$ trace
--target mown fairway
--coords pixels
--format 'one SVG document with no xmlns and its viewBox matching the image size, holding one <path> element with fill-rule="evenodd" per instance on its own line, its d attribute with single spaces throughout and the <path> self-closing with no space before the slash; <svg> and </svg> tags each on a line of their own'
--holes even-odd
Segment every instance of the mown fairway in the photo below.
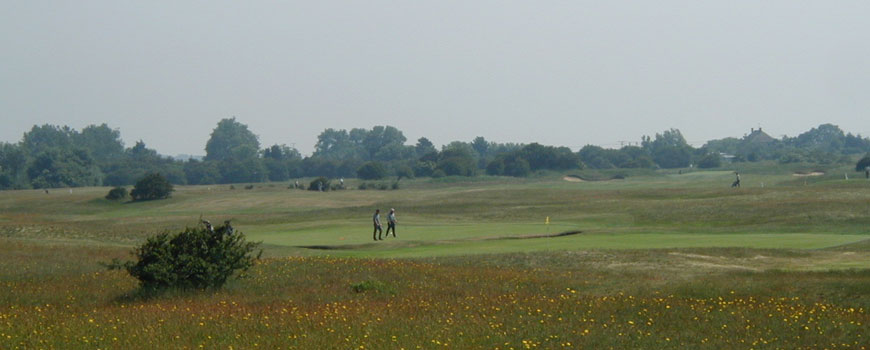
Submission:
<svg viewBox="0 0 870 350">
<path fill-rule="evenodd" d="M 356 191 L 356 182 L 348 181 L 350 190 L 322 193 L 287 189 L 287 184 L 259 184 L 247 191 L 243 185 L 180 187 L 171 199 L 140 203 L 111 202 L 102 198 L 109 188 L 0 192 L 0 349 L 275 348 L 316 349 L 553 348 L 864 349 L 870 332 L 870 180 L 842 180 L 845 169 L 827 169 L 829 176 L 797 177 L 791 173 L 815 168 L 742 168 L 744 188 L 728 189 L 733 174 L 727 171 L 631 173 L 625 180 L 568 182 L 559 174 L 529 179 L 496 178 L 403 180 L 400 191 Z M 129 256 L 129 249 L 151 234 L 195 224 L 200 216 L 216 223 L 229 219 L 252 240 L 264 242 L 265 260 L 221 291 L 173 292 L 151 298 L 137 294 L 136 281 L 120 271 L 106 271 L 98 263 Z M 370 219 L 375 208 L 382 209 L 382 221 L 391 206 L 399 212 L 398 238 L 373 243 Z M 581 233 L 553 238 L 532 237 L 568 231 Z M 588 178 L 607 178 L 610 174 L 582 174 Z"/>
</svg>

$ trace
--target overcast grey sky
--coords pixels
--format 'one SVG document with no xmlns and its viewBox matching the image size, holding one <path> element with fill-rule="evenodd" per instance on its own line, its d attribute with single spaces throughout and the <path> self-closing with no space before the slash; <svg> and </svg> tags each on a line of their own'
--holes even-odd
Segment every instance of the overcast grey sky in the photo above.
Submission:
<svg viewBox="0 0 870 350">
<path fill-rule="evenodd" d="M 309 155 L 322 129 L 394 125 L 413 143 L 423 135 L 437 144 L 483 136 L 495 142 L 534 142 L 578 148 L 589 143 L 612 147 L 670 128 L 678 128 L 696 146 L 710 139 L 741 135 L 760 125 L 773 136 L 795 135 L 823 123 L 833 123 L 852 133 L 870 134 L 870 1 L 278 1 L 84 1 L 6 1 L 0 14 L 0 141 L 15 142 L 35 124 L 68 125 L 76 129 L 103 122 L 120 130 L 127 147 L 140 139 L 163 154 L 202 154 L 210 133 L 220 119 L 234 116 L 258 135 L 263 146 L 284 142 Z"/>
</svg>

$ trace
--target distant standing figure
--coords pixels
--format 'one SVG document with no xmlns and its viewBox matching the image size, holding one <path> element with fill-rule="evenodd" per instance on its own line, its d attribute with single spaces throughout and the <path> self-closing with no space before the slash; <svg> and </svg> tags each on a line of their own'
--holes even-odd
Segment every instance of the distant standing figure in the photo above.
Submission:
<svg viewBox="0 0 870 350">
<path fill-rule="evenodd" d="M 323 183 L 320 181 L 318 181 L 318 191 L 321 192 L 323 191 Z"/>
<path fill-rule="evenodd" d="M 294 189 L 298 189 L 299 187 L 299 183 L 297 179 L 294 183 Z"/>
<path fill-rule="evenodd" d="M 736 178 L 737 179 L 733 182 L 731 187 L 733 188 L 735 187 L 739 188 L 740 186 L 740 177 L 739 172 L 735 172 Z"/>
<path fill-rule="evenodd" d="M 396 235 L 395 228 L 397 221 L 395 214 L 395 209 L 391 208 L 390 212 L 388 215 L 388 228 L 386 232 L 386 236 L 388 237 L 392 229 L 393 236 L 395 239 Z"/>
<path fill-rule="evenodd" d="M 865 177 L 866 179 L 870 179 L 870 167 L 866 167 L 865 170 Z"/>
<path fill-rule="evenodd" d="M 384 239 L 381 237 L 382 231 L 382 227 L 380 222 L 379 209 L 376 209 L 376 210 L 373 216 L 373 223 L 374 227 L 373 238 L 375 241 Z"/>
<path fill-rule="evenodd" d="M 344 185 L 344 181 L 343 178 L 340 178 L 340 184 L 343 188 Z"/>
</svg>

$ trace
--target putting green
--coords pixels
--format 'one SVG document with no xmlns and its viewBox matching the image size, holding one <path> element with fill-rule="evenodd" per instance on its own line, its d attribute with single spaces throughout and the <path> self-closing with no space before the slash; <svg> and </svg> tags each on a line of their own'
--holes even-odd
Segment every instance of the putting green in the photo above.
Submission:
<svg viewBox="0 0 870 350">
<path fill-rule="evenodd" d="M 657 249 L 731 247 L 765 249 L 819 249 L 857 242 L 868 239 L 867 235 L 806 234 L 802 233 L 788 234 L 684 234 L 656 233 L 654 234 L 581 234 L 562 237 L 546 238 L 465 241 L 436 244 L 418 244 L 396 240 L 390 240 L 374 245 L 366 245 L 355 249 L 323 251 L 335 255 L 343 255 L 381 257 L 419 257 L 538 251 L 557 250 L 622 249 Z"/>
<path fill-rule="evenodd" d="M 548 226 L 541 223 L 458 223 L 399 225 L 397 238 L 388 237 L 384 241 L 372 242 L 371 225 L 364 222 L 350 226 L 344 221 L 309 226 L 261 225 L 249 228 L 246 233 L 251 241 L 261 241 L 266 245 L 293 247 L 316 247 L 312 253 L 369 257 L 415 257 L 556 250 L 619 249 L 648 249 L 726 247 L 770 249 L 818 249 L 842 245 L 870 239 L 869 235 L 843 234 L 791 233 L 683 233 L 657 232 L 635 233 L 612 233 L 596 228 L 590 232 L 561 237 L 516 239 L 523 236 L 550 234 L 584 229 L 578 225 L 569 223 L 554 223 Z"/>
</svg>

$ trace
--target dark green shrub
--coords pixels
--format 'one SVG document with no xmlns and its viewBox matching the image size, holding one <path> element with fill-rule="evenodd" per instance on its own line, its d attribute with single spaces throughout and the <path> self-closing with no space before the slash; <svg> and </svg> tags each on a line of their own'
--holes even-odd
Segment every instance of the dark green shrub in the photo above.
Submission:
<svg viewBox="0 0 870 350">
<path fill-rule="evenodd" d="M 119 200 L 124 198 L 127 197 L 128 193 L 127 189 L 124 187 L 116 187 L 112 189 L 111 189 L 105 197 L 106 199 L 111 200 Z"/>
<path fill-rule="evenodd" d="M 388 189 L 388 185 L 385 183 L 382 183 L 378 184 L 378 189 L 381 190 L 386 190 Z"/>
<path fill-rule="evenodd" d="M 310 191 L 328 191 L 330 187 L 330 180 L 324 177 L 318 177 L 310 182 L 308 189 Z"/>
<path fill-rule="evenodd" d="M 251 254 L 259 243 L 246 242 L 244 234 L 234 231 L 228 224 L 211 229 L 204 227 L 187 228 L 183 231 L 175 234 L 165 233 L 150 237 L 142 246 L 136 248 L 133 253 L 137 257 L 137 262 L 129 261 L 122 264 L 116 260 L 109 267 L 113 269 L 124 269 L 132 276 L 138 279 L 142 288 L 155 289 L 171 287 L 178 288 L 220 288 L 236 271 L 244 271 L 251 267 L 261 255 L 253 256 Z"/>
<path fill-rule="evenodd" d="M 366 190 L 368 188 L 368 184 L 364 182 L 363 182 L 359 184 L 358 187 L 359 190 Z"/>
<path fill-rule="evenodd" d="M 164 177 L 157 173 L 149 173 L 135 184 L 134 189 L 129 193 L 134 201 L 143 200 L 150 200 L 168 198 L 174 190 L 172 185 Z"/>
<path fill-rule="evenodd" d="M 391 185 L 391 189 L 394 190 L 398 190 L 400 187 L 398 180 L 397 182 L 395 182 Z"/>
</svg>

